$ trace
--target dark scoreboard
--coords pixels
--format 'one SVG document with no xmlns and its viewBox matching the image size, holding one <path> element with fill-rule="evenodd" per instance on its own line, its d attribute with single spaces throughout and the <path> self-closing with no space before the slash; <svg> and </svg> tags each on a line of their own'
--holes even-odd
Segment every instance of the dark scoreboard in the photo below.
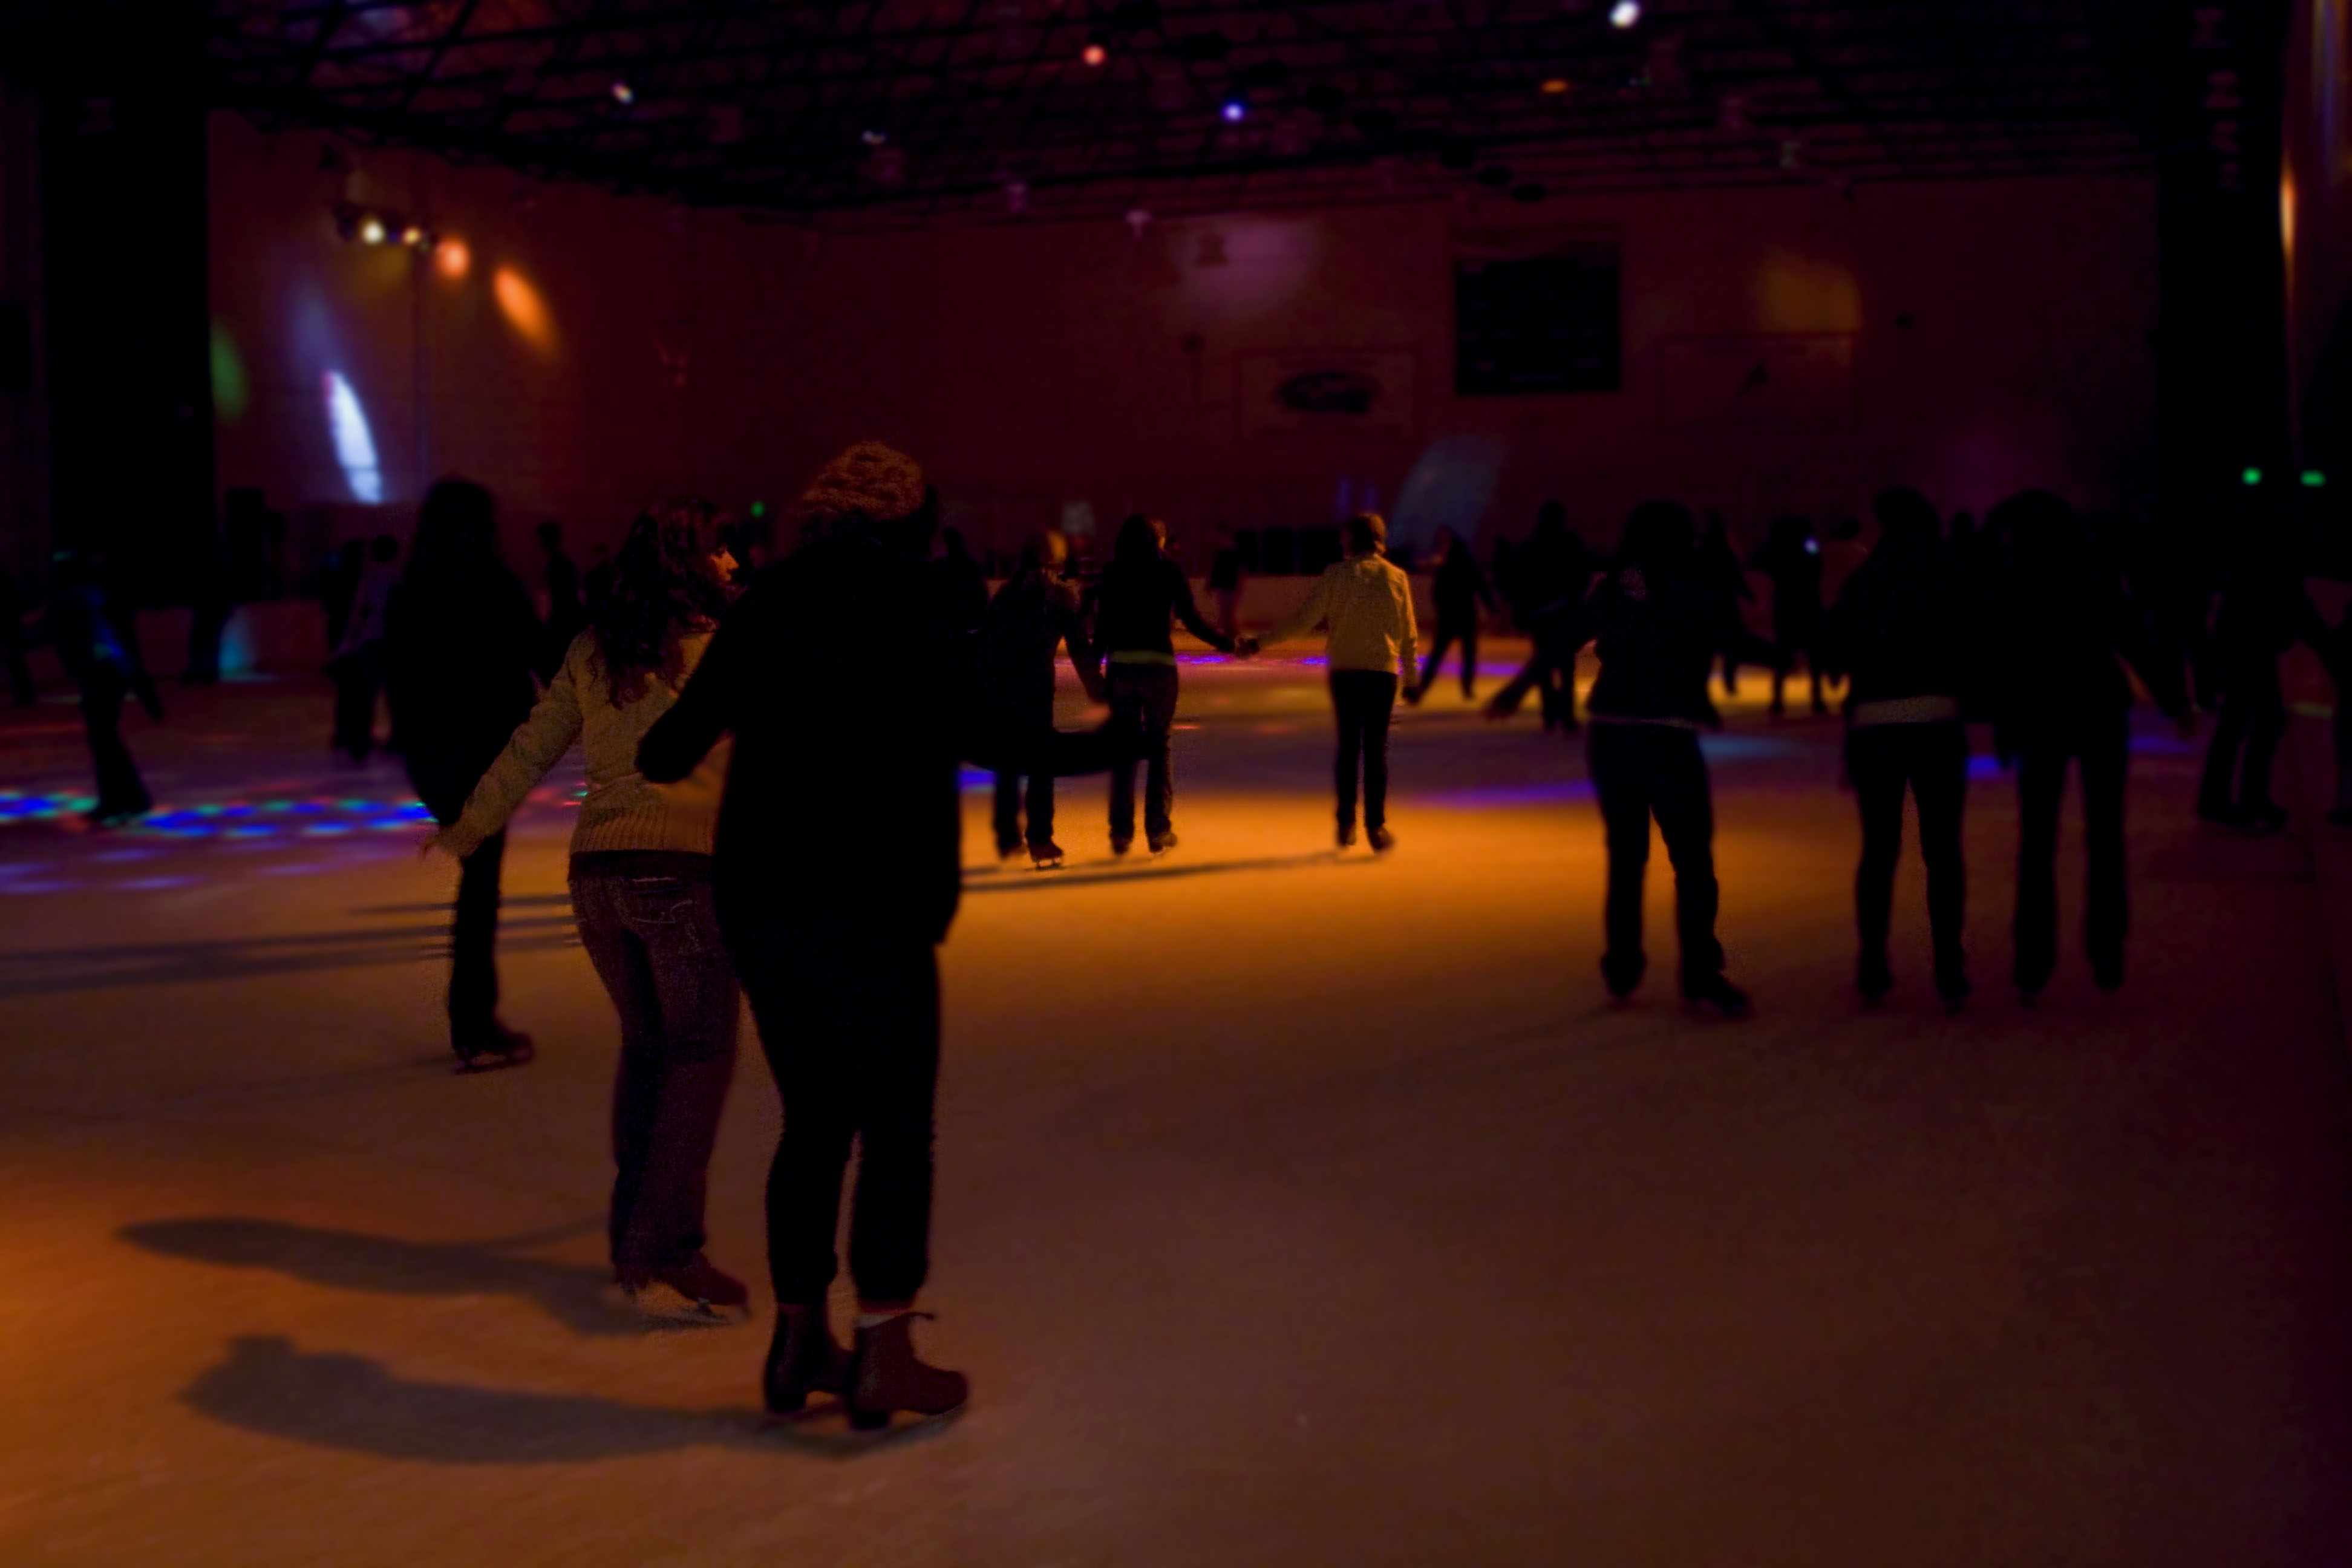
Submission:
<svg viewBox="0 0 2352 1568">
<path fill-rule="evenodd" d="M 1577 244 L 1536 256 L 1504 259 L 1456 259 L 1454 274 L 1455 390 L 1460 396 L 1613 392 L 1622 388 L 1621 256 L 1615 244 Z"/>
</svg>

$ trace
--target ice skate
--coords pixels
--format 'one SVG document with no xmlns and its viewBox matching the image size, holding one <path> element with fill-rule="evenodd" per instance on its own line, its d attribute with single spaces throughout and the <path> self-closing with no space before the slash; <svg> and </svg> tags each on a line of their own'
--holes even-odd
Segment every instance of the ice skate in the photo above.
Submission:
<svg viewBox="0 0 2352 1568">
<path fill-rule="evenodd" d="M 459 1059 L 457 1070 L 464 1074 L 523 1066 L 535 1058 L 535 1046 L 530 1036 L 493 1019 L 480 1028 L 463 1031 L 453 1037 L 453 1047 Z"/>
<path fill-rule="evenodd" d="M 1148 843 L 1150 852 L 1155 856 L 1163 854 L 1175 848 L 1179 843 L 1178 837 L 1171 828 L 1149 833 Z"/>
<path fill-rule="evenodd" d="M 928 1423 L 959 1414 L 968 1401 L 969 1384 L 963 1374 L 925 1363 L 914 1352 L 910 1336 L 912 1321 L 931 1315 L 908 1311 L 893 1314 L 878 1324 L 856 1330 L 846 1405 L 851 1426 L 859 1432 L 875 1433 L 887 1430 L 894 1415 L 904 1412 Z"/>
<path fill-rule="evenodd" d="M 1367 837 L 1370 847 L 1376 854 L 1385 854 L 1394 847 L 1395 835 L 1384 826 L 1370 828 Z"/>
<path fill-rule="evenodd" d="M 1743 1019 L 1752 1015 L 1752 1003 L 1747 994 L 1733 984 L 1720 973 L 1717 973 L 1686 979 L 1682 986 L 1685 1005 L 1696 1011 L 1710 1012 L 1727 1019 Z"/>
<path fill-rule="evenodd" d="M 1058 845 L 1049 840 L 1029 845 L 1027 851 L 1033 869 L 1040 870 L 1060 868 L 1064 863 L 1065 854 Z"/>
<path fill-rule="evenodd" d="M 1351 821 L 1339 824 L 1337 830 L 1337 846 L 1339 849 L 1345 850 L 1353 847 L 1357 841 L 1357 828 Z"/>
<path fill-rule="evenodd" d="M 699 1251 L 681 1265 L 657 1269 L 616 1269 L 615 1283 L 633 1306 L 652 1321 L 664 1321 L 698 1319 L 715 1321 L 737 1321 L 748 1313 L 750 1292 L 742 1282 L 712 1265 Z"/>
<path fill-rule="evenodd" d="M 833 1337 L 823 1302 L 812 1304 L 779 1304 L 776 1327 L 762 1369 L 761 1386 L 763 1404 L 772 1415 L 784 1416 L 803 1412 L 813 1391 L 845 1395 L 849 1386 L 850 1355 Z"/>
</svg>

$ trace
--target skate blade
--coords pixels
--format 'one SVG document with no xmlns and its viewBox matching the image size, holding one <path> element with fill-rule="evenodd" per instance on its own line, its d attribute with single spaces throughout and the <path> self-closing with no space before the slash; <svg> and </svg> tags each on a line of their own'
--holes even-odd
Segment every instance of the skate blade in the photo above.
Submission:
<svg viewBox="0 0 2352 1568">
<path fill-rule="evenodd" d="M 635 1313 L 642 1328 L 650 1332 L 735 1327 L 750 1321 L 749 1308 L 719 1307 L 706 1300 L 688 1298 L 667 1287 L 656 1283 L 633 1291 L 618 1285 L 609 1286 L 610 1300 Z"/>
<path fill-rule="evenodd" d="M 535 1059 L 535 1048 L 527 1047 L 517 1051 L 501 1053 L 486 1051 L 469 1058 L 461 1058 L 454 1068 L 456 1075 L 464 1076 L 494 1072 L 524 1066 Z"/>
</svg>

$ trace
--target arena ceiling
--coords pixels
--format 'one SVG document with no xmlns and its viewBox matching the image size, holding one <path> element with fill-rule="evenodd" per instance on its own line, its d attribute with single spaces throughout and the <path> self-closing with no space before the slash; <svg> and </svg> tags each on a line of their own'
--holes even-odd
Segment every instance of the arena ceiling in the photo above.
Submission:
<svg viewBox="0 0 2352 1568">
<path fill-rule="evenodd" d="M 2144 167 L 2158 154 L 2159 34 L 2171 9 L 2150 0 L 1402 0 L 1238 5 L 1205 0 L 856 0 L 840 5 L 719 0 L 212 0 L 206 50 L 210 96 L 269 125 L 308 125 L 708 205 L 830 222 L 979 221 L 1337 204 L 1466 192 L 1532 204 L 1572 191 L 1808 182 L 1832 185 Z"/>
</svg>

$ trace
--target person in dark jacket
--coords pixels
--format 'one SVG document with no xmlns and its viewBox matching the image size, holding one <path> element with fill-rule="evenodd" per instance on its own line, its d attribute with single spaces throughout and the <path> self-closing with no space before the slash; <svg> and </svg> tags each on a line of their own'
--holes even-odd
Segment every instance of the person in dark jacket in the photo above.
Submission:
<svg viewBox="0 0 2352 1568">
<path fill-rule="evenodd" d="M 384 615 L 383 660 L 386 697 L 410 780 L 436 822 L 446 827 L 457 822 L 478 779 L 488 769 L 535 704 L 534 673 L 543 656 L 543 630 L 526 592 L 500 556 L 491 493 L 469 479 L 444 479 L 425 497 L 404 573 L 389 597 Z M 452 1047 L 465 1067 L 527 1061 L 532 1042 L 499 1020 L 495 946 L 505 834 L 490 834 L 462 863 L 452 931 L 452 974 L 447 999 Z"/>
<path fill-rule="evenodd" d="M 1730 604 L 1693 572 L 1695 532 L 1690 512 L 1675 503 L 1653 501 L 1634 510 L 1612 569 L 1589 598 L 1586 612 L 1601 668 L 1589 699 L 1589 767 L 1606 829 L 1609 860 L 1604 978 L 1612 995 L 1622 999 L 1637 985 L 1643 971 L 1642 902 L 1652 817 L 1655 818 L 1675 873 L 1682 994 L 1690 1004 L 1738 1017 L 1749 1010 L 1748 997 L 1724 976 L 1724 952 L 1714 931 L 1719 894 L 1712 859 L 1712 798 L 1697 731 L 1721 724 L 1707 693 L 1707 676 L 1731 612 Z"/>
<path fill-rule="evenodd" d="M 1219 546 L 1212 558 L 1207 584 L 1217 606 L 1217 625 L 1228 637 L 1240 637 L 1239 610 L 1245 576 L 1239 541 L 1230 525 L 1219 528 Z"/>
<path fill-rule="evenodd" d="M 770 1259 L 780 1314 L 761 1379 L 771 1410 L 799 1410 L 814 1389 L 843 1391 L 853 1425 L 881 1427 L 898 1412 L 940 1415 L 964 1404 L 966 1379 L 919 1361 L 910 1342 L 911 1307 L 927 1277 L 940 1025 L 937 951 L 955 915 L 961 888 L 959 758 L 1025 773 L 1096 771 L 1133 752 L 1132 736 L 1003 730 L 981 697 L 977 649 L 940 603 L 926 562 L 940 507 L 920 468 L 901 452 L 872 441 L 849 447 L 816 476 L 797 505 L 803 533 L 793 552 L 761 572 L 722 625 L 677 703 L 649 731 L 637 754 L 642 773 L 656 784 L 682 779 L 725 733 L 735 737 L 712 860 L 717 915 L 784 1103 L 783 1130 L 767 1186 Z M 853 1144 L 860 1153 L 848 1256 L 860 1305 L 854 1356 L 845 1360 L 824 1319 L 845 1173 Z M 854 814 L 843 798 L 842 776 L 854 767 L 860 795 Z"/>
<path fill-rule="evenodd" d="M 1772 584 L 1772 625 L 1775 658 L 1770 711 L 1775 718 L 1783 716 L 1785 681 L 1800 656 L 1805 660 L 1814 715 L 1827 714 L 1818 647 L 1823 612 L 1822 592 L 1823 567 L 1820 542 L 1805 518 L 1785 515 L 1773 521 L 1765 543 L 1748 562 L 1750 569 L 1763 572 Z"/>
<path fill-rule="evenodd" d="M 1582 539 L 1567 526 L 1564 505 L 1555 499 L 1542 503 L 1535 533 L 1513 562 L 1517 594 L 1513 602 L 1516 617 L 1531 631 L 1555 605 L 1580 604 L 1591 585 L 1595 568 L 1593 554 Z M 1563 665 L 1543 663 L 1539 695 L 1544 729 L 1577 731 L 1574 662 Z"/>
<path fill-rule="evenodd" d="M 1727 618 L 1727 641 L 1721 651 L 1722 681 L 1726 697 L 1737 697 L 1738 670 L 1743 664 L 1771 668 L 1779 659 L 1774 647 L 1749 629 L 1740 605 L 1755 603 L 1755 595 L 1720 514 L 1710 513 L 1697 547 L 1696 574 L 1725 598 L 1731 607 Z"/>
<path fill-rule="evenodd" d="M 1165 553 L 1165 522 L 1139 511 L 1126 518 L 1092 596 L 1093 647 L 1104 657 L 1103 689 L 1115 721 L 1140 731 L 1146 773 L 1144 819 L 1149 847 L 1155 855 L 1174 847 L 1171 737 L 1180 686 L 1170 624 L 1179 619 L 1192 635 L 1221 652 L 1234 653 L 1236 641 L 1202 617 L 1183 571 Z M 1109 813 L 1110 847 L 1117 856 L 1128 853 L 1135 834 L 1134 763 L 1129 761 L 1112 770 Z"/>
<path fill-rule="evenodd" d="M 1480 608 L 1491 614 L 1496 605 L 1485 575 L 1469 547 L 1450 528 L 1439 531 L 1440 563 L 1433 587 L 1437 623 L 1432 651 L 1416 684 L 1408 690 L 1408 701 L 1416 705 L 1425 697 L 1448 649 L 1458 642 L 1461 648 L 1461 682 L 1465 700 L 1475 700 Z"/>
<path fill-rule="evenodd" d="M 153 802 L 119 731 L 125 697 L 134 696 L 153 721 L 163 720 L 160 699 L 144 668 L 134 630 L 108 592 L 103 557 L 95 552 L 62 552 L 53 562 L 51 592 L 42 630 L 81 693 L 80 703 L 96 779 L 96 798 L 84 816 L 95 826 L 111 826 L 132 820 L 151 810 Z"/>
<path fill-rule="evenodd" d="M 1969 990 L 1963 942 L 1965 891 L 1961 826 L 1968 773 L 1968 744 L 1960 698 L 1969 675 L 1968 651 L 1979 633 L 1962 567 L 1941 547 L 1937 511 L 1917 491 L 1895 489 L 1878 497 L 1874 510 L 1882 532 L 1877 549 L 1848 578 L 1823 629 L 1823 666 L 1848 678 L 1846 764 L 1861 814 L 1863 849 L 1855 884 L 1860 947 L 1856 985 L 1865 1001 L 1875 1005 L 1893 986 L 1887 942 L 1906 787 L 1916 800 L 1926 873 L 1936 988 L 1948 1009 L 1957 1011 Z"/>
<path fill-rule="evenodd" d="M 1068 541 L 1059 531 L 1047 529 L 1033 534 L 1024 545 L 1021 569 L 991 600 L 980 632 L 987 694 L 1003 723 L 1025 730 L 1050 729 L 1053 722 L 1055 659 L 1065 647 L 1089 697 L 1100 700 L 1099 677 L 1086 638 L 1078 588 L 1064 575 L 1068 558 Z M 1054 839 L 1055 779 L 1049 772 L 1026 775 L 1024 832 L 1023 774 L 1010 768 L 995 773 L 993 825 L 999 858 L 1013 857 L 1026 845 L 1033 865 L 1059 866 L 1065 854 Z"/>
<path fill-rule="evenodd" d="M 2128 921 L 2124 835 L 2128 711 L 2134 700 L 2121 659 L 2132 663 L 2164 711 L 2185 725 L 2188 709 L 2177 661 L 2170 669 L 2150 654 L 2118 584 L 2094 556 L 2079 517 L 2064 500 L 2044 490 L 2004 500 L 1987 516 L 1987 531 L 2008 540 L 2011 563 L 2000 615 L 1995 740 L 2000 760 L 2018 768 L 2021 821 L 2013 979 L 2022 1001 L 2037 999 L 2055 969 L 2057 921 L 2055 866 L 2059 816 L 2070 763 L 2080 765 L 2088 865 L 2084 936 L 2095 981 L 2106 992 L 2121 986 Z"/>
<path fill-rule="evenodd" d="M 939 530 L 940 553 L 932 565 L 943 613 L 957 631 L 969 633 L 981 629 L 990 598 L 986 569 L 971 552 L 959 529 L 949 527 Z"/>
<path fill-rule="evenodd" d="M 2301 574 L 2280 519 L 2257 515 L 2243 519 L 2236 555 L 2225 581 L 2214 626 L 2214 662 L 2219 678 L 2220 712 L 2208 749 L 2197 808 L 2200 818 L 2219 826 L 2274 832 L 2289 819 L 2271 790 L 2273 758 L 2285 730 L 2285 705 L 2278 661 L 2300 639 L 2323 651 L 2330 637 L 2303 588 Z"/>
<path fill-rule="evenodd" d="M 1597 641 L 1601 671 L 1589 696 L 1589 769 L 1603 817 L 1608 860 L 1603 976 L 1612 998 L 1627 998 L 1643 975 L 1643 902 L 1652 819 L 1655 819 L 1675 873 L 1682 992 L 1687 1003 L 1734 1017 L 1747 1015 L 1749 998 L 1724 976 L 1725 955 L 1715 931 L 1719 891 L 1712 860 L 1712 798 L 1697 733 L 1722 722 L 1707 694 L 1708 676 L 1732 612 L 1728 599 L 1696 575 L 1694 521 L 1687 510 L 1673 502 L 1649 502 L 1634 509 L 1611 568 L 1580 606 L 1556 605 L 1538 621 L 1535 658 L 1488 706 L 1489 717 L 1506 718 L 1549 668 L 1571 668 L 1583 642 Z"/>
</svg>

